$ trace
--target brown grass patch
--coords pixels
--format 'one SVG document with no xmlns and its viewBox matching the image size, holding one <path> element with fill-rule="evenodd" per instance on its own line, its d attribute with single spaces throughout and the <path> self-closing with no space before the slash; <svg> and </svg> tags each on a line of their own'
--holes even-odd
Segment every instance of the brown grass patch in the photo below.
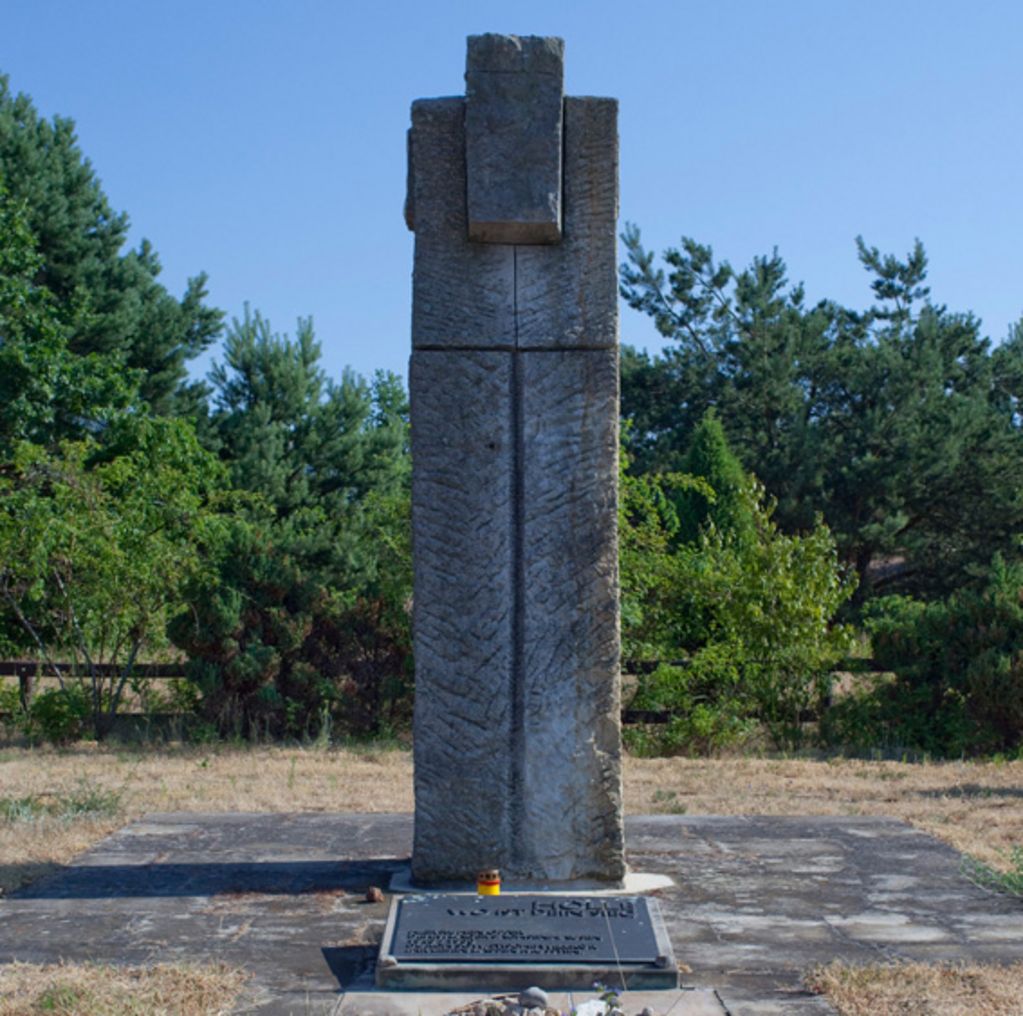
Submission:
<svg viewBox="0 0 1023 1016">
<path fill-rule="evenodd" d="M 247 977 L 243 971 L 220 964 L 158 964 L 147 967 L 136 967 L 92 964 L 46 965 L 13 963 L 0 965 L 0 1016 L 30 1016 L 45 1013 L 55 1016 L 215 1016 L 229 1012 L 241 992 Z"/>
<path fill-rule="evenodd" d="M 316 750 L 297 748 L 148 748 L 136 751 L 86 744 L 65 750 L 46 748 L 0 750 L 0 894 L 67 862 L 119 827 L 145 813 L 167 811 L 234 812 L 406 812 L 412 810 L 411 757 L 407 751 L 376 748 Z M 83 786 L 98 795 L 114 795 L 120 804 L 115 815 L 58 817 L 41 812 L 37 818 L 3 820 L 3 801 L 22 800 L 44 804 L 80 795 Z"/>
<path fill-rule="evenodd" d="M 1015 844 L 1023 844 L 1023 760 L 1006 763 L 957 761 L 922 764 L 841 759 L 803 760 L 753 758 L 717 759 L 627 759 L 625 765 L 625 802 L 629 813 L 672 812 L 692 814 L 809 815 L 877 816 L 902 819 L 997 868 L 1007 869 L 1006 852 Z"/>
<path fill-rule="evenodd" d="M 805 979 L 808 989 L 825 995 L 841 1016 L 1019 1016 L 1023 1011 L 1023 962 L 1007 966 L 973 966 L 945 964 L 930 965 L 914 963 L 857 967 L 837 962 L 810 971 Z"/>
</svg>

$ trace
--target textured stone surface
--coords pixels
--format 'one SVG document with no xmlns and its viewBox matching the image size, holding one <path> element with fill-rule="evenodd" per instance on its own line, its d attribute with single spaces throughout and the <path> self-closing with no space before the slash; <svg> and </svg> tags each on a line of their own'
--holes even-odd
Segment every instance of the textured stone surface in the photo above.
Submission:
<svg viewBox="0 0 1023 1016">
<path fill-rule="evenodd" d="M 562 40 L 549 37 L 522 37 L 490 34 L 469 37 L 466 77 L 466 141 L 468 238 L 478 243 L 523 244 L 557 243 L 561 235 L 563 52 Z"/>
<path fill-rule="evenodd" d="M 617 349 L 519 353 L 522 433 L 522 722 L 526 733 L 522 769 L 520 833 L 525 864 L 535 864 L 538 873 L 561 881 L 600 875 L 617 879 L 624 875 L 621 814 L 617 514 L 618 378 Z"/>
<path fill-rule="evenodd" d="M 609 347 L 618 344 L 616 227 L 618 209 L 616 99 L 565 99 L 565 232 L 561 243 L 552 246 L 479 244 L 468 241 L 465 201 L 465 131 L 462 98 L 417 101 L 413 106 L 406 220 L 415 224 L 416 237 L 413 294 L 413 342 L 416 347 L 532 348 Z"/>
<path fill-rule="evenodd" d="M 515 599 L 513 558 L 515 496 L 512 354 L 486 351 L 416 351 L 411 362 L 413 483 L 414 619 L 416 671 L 415 754 L 416 822 L 414 876 L 426 880 L 465 877 L 485 867 L 508 864 L 508 843 L 513 840 L 508 789 L 512 776 Z"/>
<path fill-rule="evenodd" d="M 623 876 L 621 816 L 616 513 L 617 437 L 617 354 L 615 350 L 521 353 L 419 350 L 411 362 L 416 662 L 416 842 L 414 876 L 421 881 L 457 880 L 493 864 L 508 876 L 559 881 L 587 878 L 618 880 Z"/>
<path fill-rule="evenodd" d="M 415 229 L 412 394 L 416 694 L 416 835 L 412 875 L 421 883 L 465 882 L 481 868 L 499 866 L 507 879 L 545 884 L 586 880 L 619 883 L 624 873 L 621 814 L 616 516 L 618 387 L 615 222 L 617 207 L 616 104 L 610 100 L 566 100 L 565 240 L 546 247 L 470 241 L 475 171 L 488 200 L 529 211 L 535 174 L 562 176 L 561 40 L 486 35 L 469 40 L 468 98 L 419 101 L 413 104 L 407 218 Z M 520 242 L 524 233 L 501 234 Z"/>
<path fill-rule="evenodd" d="M 616 227 L 618 211 L 618 167 L 617 100 L 598 98 L 566 98 L 565 107 L 564 236 L 559 246 L 524 246 L 516 248 L 517 346 L 523 348 L 613 347 L 618 344 L 618 315 Z"/>
<path fill-rule="evenodd" d="M 559 80 L 563 77 L 564 43 L 561 38 L 553 36 L 520 36 L 497 33 L 486 33 L 467 37 L 467 75 L 484 72 L 545 74 L 556 76 Z"/>
<path fill-rule="evenodd" d="M 463 98 L 419 100 L 412 105 L 410 207 L 415 230 L 412 325 L 413 345 L 417 348 L 442 347 L 513 348 L 515 341 L 514 247 L 468 242 L 466 207 L 464 104 Z"/>
</svg>

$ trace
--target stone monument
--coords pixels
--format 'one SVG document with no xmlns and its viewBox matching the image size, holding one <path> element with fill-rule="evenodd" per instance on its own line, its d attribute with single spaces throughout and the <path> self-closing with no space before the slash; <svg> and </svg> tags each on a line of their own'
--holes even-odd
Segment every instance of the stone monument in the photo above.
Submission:
<svg viewBox="0 0 1023 1016">
<path fill-rule="evenodd" d="M 620 885 L 624 875 L 620 753 L 620 707 L 617 542 L 618 354 L 616 238 L 617 198 L 617 101 L 563 96 L 563 43 L 560 39 L 489 34 L 469 38 L 465 97 L 418 100 L 412 105 L 406 219 L 415 236 L 410 390 L 412 407 L 415 703 L 415 828 L 412 876 L 416 883 L 471 882 L 478 869 L 499 866 L 506 880 L 538 885 L 593 880 Z"/>
</svg>

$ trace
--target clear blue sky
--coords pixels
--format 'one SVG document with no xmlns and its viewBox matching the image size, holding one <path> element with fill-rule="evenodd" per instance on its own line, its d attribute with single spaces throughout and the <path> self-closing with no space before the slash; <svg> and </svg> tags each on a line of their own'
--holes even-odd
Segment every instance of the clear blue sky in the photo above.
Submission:
<svg viewBox="0 0 1023 1016">
<path fill-rule="evenodd" d="M 738 265 L 776 246 L 813 301 L 825 295 L 858 307 L 870 302 L 867 278 L 855 258 L 854 237 L 901 254 L 920 236 L 930 254 L 932 294 L 952 309 L 975 311 L 995 341 L 1023 314 L 1023 3 L 1000 0 L 836 0 L 597 2 L 446 0 L 362 3 L 321 0 L 61 0 L 1 0 L 0 67 L 45 115 L 69 115 L 114 207 L 130 213 L 133 241 L 148 236 L 163 259 L 165 284 L 179 295 L 189 274 L 208 271 L 212 303 L 237 316 L 247 300 L 269 317 L 276 330 L 292 332 L 297 315 L 313 315 L 328 371 L 389 369 L 404 373 L 408 354 L 412 239 L 402 222 L 407 114 L 413 98 L 463 92 L 465 35 L 485 31 L 562 35 L 565 39 L 568 94 L 612 95 L 621 99 L 621 219 L 638 223 L 648 244 L 659 250 L 690 234 Z M 656 350 L 661 344 L 646 319 L 623 307 L 622 340 Z"/>
</svg>

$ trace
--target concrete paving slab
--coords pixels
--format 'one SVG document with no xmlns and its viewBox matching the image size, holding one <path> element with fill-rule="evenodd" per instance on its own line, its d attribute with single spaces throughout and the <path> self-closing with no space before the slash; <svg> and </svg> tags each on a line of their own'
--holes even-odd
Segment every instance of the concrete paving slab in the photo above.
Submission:
<svg viewBox="0 0 1023 1016">
<path fill-rule="evenodd" d="M 367 886 L 385 886 L 408 864 L 412 835 L 411 815 L 236 815 L 155 814 L 122 829 L 67 867 L 0 900 L 0 961 L 96 960 L 131 963 L 217 959 L 252 970 L 254 992 L 246 1012 L 268 1014 L 349 1013 L 360 982 L 368 989 L 389 902 L 364 903 Z M 839 958 L 855 963 L 895 960 L 1002 962 L 1023 961 L 1023 902 L 980 889 L 963 876 L 957 852 L 899 821 L 874 818 L 644 816 L 627 819 L 627 848 L 632 869 L 668 877 L 674 884 L 655 890 L 687 987 L 715 990 L 731 1016 L 815 1016 L 831 1010 L 800 987 L 800 974 L 807 966 Z"/>
</svg>

